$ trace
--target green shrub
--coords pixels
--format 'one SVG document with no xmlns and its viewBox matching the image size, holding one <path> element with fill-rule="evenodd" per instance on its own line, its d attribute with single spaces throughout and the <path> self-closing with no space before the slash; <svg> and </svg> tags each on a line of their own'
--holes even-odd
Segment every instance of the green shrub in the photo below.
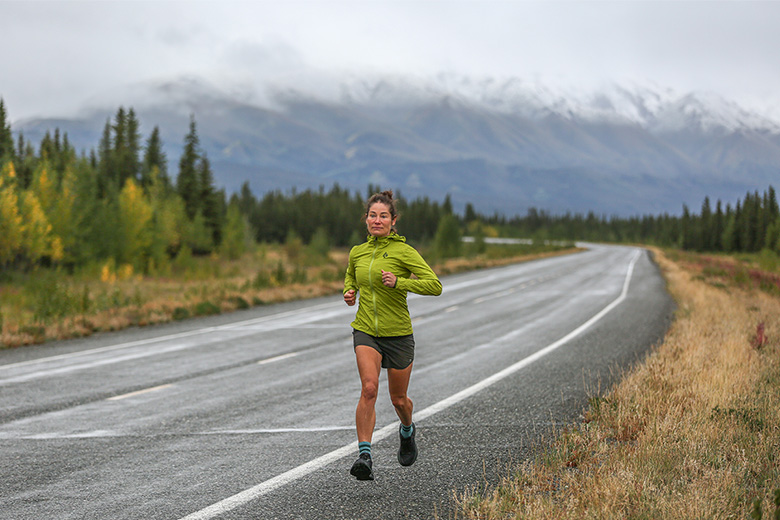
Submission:
<svg viewBox="0 0 780 520">
<path fill-rule="evenodd" d="M 287 282 L 287 274 L 286 270 L 282 261 L 279 261 L 273 275 L 274 279 L 278 285 L 285 285 Z"/>
<path fill-rule="evenodd" d="M 780 268 L 780 258 L 776 252 L 772 250 L 768 249 L 763 249 L 758 256 L 758 263 L 761 270 L 772 272 L 777 272 Z"/>
<path fill-rule="evenodd" d="M 32 336 L 36 342 L 41 342 L 45 340 L 45 327 L 36 325 L 28 325 L 20 327 L 20 332 L 28 335 Z"/>
<path fill-rule="evenodd" d="M 182 320 L 186 319 L 190 317 L 190 313 L 189 310 L 184 307 L 176 307 L 173 312 L 172 316 L 174 320 Z"/>
<path fill-rule="evenodd" d="M 250 307 L 249 303 L 243 298 L 239 296 L 237 296 L 230 299 L 230 301 L 236 305 L 236 308 L 241 309 L 246 309 Z"/>
<path fill-rule="evenodd" d="M 284 245 L 284 249 L 288 259 L 292 262 L 296 262 L 300 259 L 301 253 L 303 250 L 303 242 L 299 235 L 293 229 L 289 229 Z"/>
<path fill-rule="evenodd" d="M 263 269 L 260 269 L 253 280 L 252 285 L 253 289 L 262 289 L 267 288 L 272 286 L 272 279 L 269 273 Z"/>
<path fill-rule="evenodd" d="M 457 218 L 452 215 L 446 215 L 440 219 L 434 240 L 434 249 L 437 257 L 443 259 L 460 256 L 461 252 L 462 244 L 460 227 Z"/>
<path fill-rule="evenodd" d="M 327 258 L 331 245 L 327 231 L 322 227 L 318 227 L 311 239 L 308 247 L 313 256 L 321 258 Z"/>
<path fill-rule="evenodd" d="M 67 285 L 60 281 L 56 273 L 42 271 L 31 277 L 25 289 L 32 312 L 34 321 L 40 323 L 49 323 L 54 319 L 69 315 L 79 308 L 79 297 L 73 294 Z"/>
<path fill-rule="evenodd" d="M 300 266 L 296 266 L 296 267 L 292 274 L 290 279 L 291 283 L 300 283 L 302 284 L 307 282 L 307 274 L 306 269 Z"/>
<path fill-rule="evenodd" d="M 208 301 L 203 301 L 198 303 L 195 307 L 194 312 L 196 316 L 202 316 L 213 315 L 221 313 L 220 307 Z"/>
</svg>

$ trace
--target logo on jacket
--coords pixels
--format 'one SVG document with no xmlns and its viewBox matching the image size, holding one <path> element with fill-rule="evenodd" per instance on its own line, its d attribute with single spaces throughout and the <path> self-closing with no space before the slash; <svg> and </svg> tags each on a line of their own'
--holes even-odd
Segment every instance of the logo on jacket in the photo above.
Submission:
<svg viewBox="0 0 780 520">
<path fill-rule="evenodd" d="M 388 254 L 386 251 L 383 255 L 383 258 L 388 258 Z"/>
</svg>

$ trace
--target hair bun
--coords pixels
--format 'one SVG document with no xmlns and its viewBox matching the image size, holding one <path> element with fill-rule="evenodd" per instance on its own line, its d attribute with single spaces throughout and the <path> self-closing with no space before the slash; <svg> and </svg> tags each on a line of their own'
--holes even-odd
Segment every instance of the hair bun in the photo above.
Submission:
<svg viewBox="0 0 780 520">
<path fill-rule="evenodd" d="M 391 200 L 393 199 L 393 191 L 391 190 L 386 190 L 382 192 L 380 192 Z"/>
</svg>

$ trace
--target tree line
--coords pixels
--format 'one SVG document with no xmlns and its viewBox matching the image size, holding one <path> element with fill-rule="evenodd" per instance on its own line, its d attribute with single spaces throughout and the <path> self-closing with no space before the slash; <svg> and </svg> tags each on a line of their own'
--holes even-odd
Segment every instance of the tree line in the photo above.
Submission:
<svg viewBox="0 0 780 520">
<path fill-rule="evenodd" d="M 58 129 L 46 133 L 37 147 L 20 133 L 15 139 L 7 119 L 4 102 L 0 98 L 0 267 L 28 270 L 39 265 L 55 265 L 73 268 L 112 259 L 116 264 L 131 264 L 140 272 L 150 272 L 180 255 L 204 255 L 218 253 L 235 259 L 254 243 L 283 242 L 295 237 L 308 244 L 316 239 L 322 247 L 347 246 L 365 239 L 365 227 L 360 218 L 365 198 L 336 184 L 329 189 L 283 192 L 277 189 L 257 198 L 246 183 L 228 198 L 224 190 L 216 188 L 209 158 L 201 146 L 195 119 L 192 115 L 175 176 L 171 177 L 158 126 L 143 142 L 135 110 L 120 107 L 114 116 L 106 121 L 98 147 L 78 155 L 65 134 Z M 422 242 L 433 239 L 442 216 L 453 214 L 449 197 L 441 204 L 426 198 L 410 201 L 400 198 L 404 214 L 404 233 Z M 380 188 L 368 186 L 369 193 Z"/>
<path fill-rule="evenodd" d="M 270 191 L 257 198 L 246 183 L 233 195 L 216 188 L 209 158 L 200 145 L 195 117 L 191 117 L 175 177 L 171 177 L 158 126 L 143 140 L 135 110 L 122 108 L 106 121 L 98 147 L 78 155 L 64 132 L 47 132 L 37 147 L 20 133 L 14 137 L 0 98 L 0 267 L 27 270 L 39 265 L 58 265 L 72 268 L 110 260 L 147 273 L 181 255 L 222 254 L 235 259 L 254 243 L 283 242 L 295 237 L 307 244 L 317 241 L 323 247 L 346 247 L 365 239 L 365 227 L 361 219 L 366 197 L 380 188 L 369 185 L 365 194 L 353 193 L 335 183 L 330 189 Z M 645 243 L 701 251 L 750 252 L 769 249 L 780 253 L 780 214 L 773 187 L 761 194 L 749 193 L 733 207 L 718 200 L 713 209 L 707 197 L 697 215 L 684 206 L 681 216 L 606 217 L 594 213 L 555 215 L 531 207 L 524 216 L 480 215 L 469 202 L 462 216 L 454 213 L 449 195 L 441 202 L 425 197 L 408 200 L 399 193 L 399 231 L 417 244 L 435 244 L 448 255 L 458 254 L 458 248 L 441 245 L 459 240 L 461 234 L 513 236 L 525 238 Z"/>
<path fill-rule="evenodd" d="M 774 187 L 770 186 L 761 194 L 757 191 L 746 193 L 745 197 L 733 205 L 717 200 L 714 209 L 709 197 L 705 197 L 699 213 L 692 212 L 688 206 L 683 204 L 681 216 L 665 214 L 658 216 L 649 215 L 626 218 L 599 216 L 590 211 L 587 215 L 576 214 L 554 215 L 532 208 L 528 210 L 526 216 L 507 219 L 500 217 L 489 219 L 509 233 L 519 236 L 552 239 L 583 240 L 622 243 L 642 243 L 701 252 L 752 253 L 767 250 L 780 254 L 780 211 Z"/>
</svg>

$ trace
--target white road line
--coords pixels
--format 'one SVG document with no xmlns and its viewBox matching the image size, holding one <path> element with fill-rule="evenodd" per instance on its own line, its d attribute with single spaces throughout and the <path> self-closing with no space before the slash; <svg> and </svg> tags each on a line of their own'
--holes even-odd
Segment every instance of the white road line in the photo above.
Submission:
<svg viewBox="0 0 780 520">
<path fill-rule="evenodd" d="M 456 311 L 459 307 L 458 305 L 454 305 L 456 306 L 452 306 L 446 309 L 445 308 L 445 313 L 448 313 Z"/>
<path fill-rule="evenodd" d="M 300 352 L 293 352 L 289 353 L 270 358 L 262 360 L 257 362 L 258 365 L 263 365 L 275 362 L 294 357 L 300 354 Z"/>
<path fill-rule="evenodd" d="M 455 405 L 540 359 L 589 329 L 613 309 L 625 300 L 635 264 L 641 255 L 637 249 L 630 261 L 621 293 L 618 297 L 594 316 L 562 338 L 542 349 L 499 372 L 449 397 L 415 413 L 415 420 L 420 421 Z M 216 503 L 208 507 L 182 518 L 181 520 L 204 520 L 214 518 L 297 480 L 355 452 L 355 444 L 351 443 L 328 453 Z M 373 441 L 378 441 L 396 432 L 399 424 L 394 422 L 373 433 Z"/>
<path fill-rule="evenodd" d="M 85 350 L 13 363 L 0 366 L 0 370 L 14 368 L 57 360 L 73 358 L 101 352 L 105 352 L 156 343 L 198 335 L 217 331 L 243 328 L 267 321 L 272 321 L 301 314 L 308 315 L 306 321 L 311 322 L 322 318 L 311 312 L 338 306 L 334 303 L 325 303 L 270 315 L 232 323 L 162 336 L 155 337 Z"/>
<path fill-rule="evenodd" d="M 234 435 L 257 434 L 293 433 L 315 433 L 337 431 L 354 430 L 354 425 L 348 426 L 335 426 L 321 427 L 299 428 L 256 429 L 230 430 L 217 430 L 202 432 L 198 435 Z"/>
<path fill-rule="evenodd" d="M 115 401 L 124 399 L 135 396 L 166 389 L 173 386 L 171 383 L 163 385 L 152 387 L 145 389 L 107 398 L 107 400 L 111 401 Z"/>
</svg>

